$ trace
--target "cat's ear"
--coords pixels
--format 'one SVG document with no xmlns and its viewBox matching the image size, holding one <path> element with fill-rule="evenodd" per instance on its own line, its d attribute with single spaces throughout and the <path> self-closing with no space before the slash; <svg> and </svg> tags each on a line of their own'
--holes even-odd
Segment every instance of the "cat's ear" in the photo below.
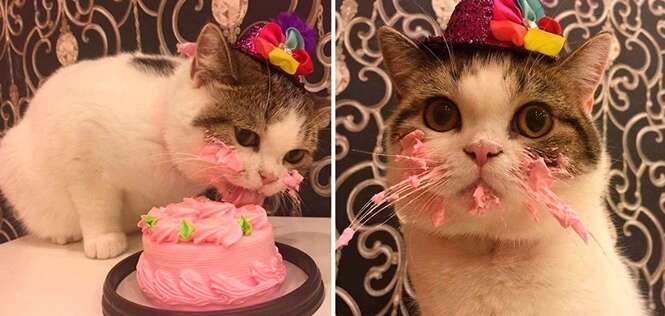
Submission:
<svg viewBox="0 0 665 316">
<path fill-rule="evenodd" d="M 244 82 L 248 82 L 252 83 L 264 79 L 265 75 L 260 65 L 245 54 L 233 49 L 222 34 L 221 30 L 214 23 L 209 23 L 202 29 L 197 40 L 197 51 L 192 66 L 191 77 L 195 87 L 199 87 L 205 83 L 213 80 L 228 85 L 242 84 Z"/>
<path fill-rule="evenodd" d="M 414 42 L 391 27 L 384 26 L 379 29 L 378 34 L 379 44 L 387 70 L 396 88 L 398 95 L 400 94 L 400 90 L 404 91 L 407 87 L 405 86 L 408 81 L 407 79 L 417 70 L 424 66 L 427 60 L 427 56 Z"/>
<path fill-rule="evenodd" d="M 322 97 L 316 96 L 309 96 L 314 101 L 314 105 L 315 111 L 311 119 L 314 126 L 318 129 L 323 129 L 327 127 L 330 123 L 331 113 L 330 99 Z"/>
<path fill-rule="evenodd" d="M 229 84 L 236 83 L 239 79 L 238 72 L 232 51 L 222 33 L 220 29 L 213 23 L 207 23 L 198 36 L 196 54 L 192 65 L 191 76 L 195 87 L 199 87 L 205 83 L 213 80 L 217 80 Z"/>
<path fill-rule="evenodd" d="M 575 92 L 586 112 L 590 112 L 593 105 L 593 95 L 595 90 L 601 82 L 603 74 L 608 64 L 610 50 L 612 43 L 612 35 L 608 32 L 602 32 L 587 41 L 563 60 L 560 63 L 557 67 L 562 75 L 571 80 L 576 88 Z"/>
</svg>

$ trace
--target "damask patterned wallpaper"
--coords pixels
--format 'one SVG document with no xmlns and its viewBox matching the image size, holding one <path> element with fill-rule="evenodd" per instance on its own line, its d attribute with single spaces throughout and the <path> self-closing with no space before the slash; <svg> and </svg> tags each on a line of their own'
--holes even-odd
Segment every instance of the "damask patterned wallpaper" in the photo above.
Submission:
<svg viewBox="0 0 665 316">
<path fill-rule="evenodd" d="M 330 15 L 331 2 L 327 0 L 288 1 L 238 0 L 107 0 L 103 1 L 87 0 L 46 0 L 42 1 L 0 0 L 0 135 L 19 122 L 35 90 L 57 69 L 80 60 L 96 58 L 126 51 L 141 51 L 145 53 L 175 54 L 177 42 L 194 41 L 204 24 L 211 21 L 220 25 L 228 39 L 233 41 L 241 31 L 256 22 L 267 20 L 284 11 L 294 11 L 316 29 L 320 40 L 315 55 L 315 72 L 306 78 L 306 89 L 326 97 L 330 97 L 330 58 L 331 54 Z M 330 216 L 330 134 L 325 131 L 321 137 L 321 148 L 317 155 L 313 170 L 303 191 L 303 216 Z M 1 208 L 0 213 L 0 242 L 15 238 L 20 232 L 14 220 L 3 215 L 7 208 Z"/>
<path fill-rule="evenodd" d="M 629 253 L 629 266 L 639 275 L 642 288 L 656 314 L 665 315 L 663 279 L 665 264 L 665 120 L 665 2 L 658 1 L 609 0 L 605 1 L 579 0 L 573 1 L 543 0 L 549 12 L 564 26 L 570 49 L 601 30 L 610 30 L 616 39 L 612 52 L 612 61 L 596 96 L 593 114 L 613 159 L 609 195 L 606 202 L 614 217 L 620 244 Z M 384 70 L 376 39 L 376 31 L 379 26 L 391 25 L 413 38 L 440 33 L 457 0 L 382 0 L 372 1 L 338 0 L 336 13 L 337 89 L 336 151 L 337 175 L 337 228 L 340 233 L 348 224 L 353 215 L 371 196 L 385 187 L 385 164 L 379 156 L 384 123 L 395 103 L 392 86 Z M 402 251 L 404 244 L 395 220 L 387 213 L 362 229 L 350 245 L 337 253 L 337 310 L 339 315 L 407 315 L 415 313 L 410 296 L 414 295 L 406 276 L 406 261 Z"/>
</svg>

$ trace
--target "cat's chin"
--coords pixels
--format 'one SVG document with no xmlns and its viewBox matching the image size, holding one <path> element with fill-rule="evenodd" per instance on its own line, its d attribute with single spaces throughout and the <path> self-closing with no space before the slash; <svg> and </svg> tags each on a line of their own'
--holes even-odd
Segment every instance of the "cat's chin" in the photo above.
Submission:
<svg viewBox="0 0 665 316">
<path fill-rule="evenodd" d="M 431 193 L 444 199 L 445 213 L 443 223 L 437 226 L 434 225 L 429 212 L 425 213 L 423 207 L 415 204 L 410 207 L 398 207 L 398 214 L 402 223 L 430 233 L 444 237 L 465 236 L 472 236 L 500 240 L 536 240 L 541 239 L 553 231 L 561 231 L 559 225 L 543 212 L 539 214 L 540 221 L 536 221 L 527 209 L 521 198 L 515 195 L 503 194 L 497 190 L 497 196 L 500 196 L 501 204 L 499 208 L 493 209 L 482 215 L 475 215 L 470 212 L 473 206 L 473 187 L 469 186 L 458 190 L 451 194 Z"/>
</svg>

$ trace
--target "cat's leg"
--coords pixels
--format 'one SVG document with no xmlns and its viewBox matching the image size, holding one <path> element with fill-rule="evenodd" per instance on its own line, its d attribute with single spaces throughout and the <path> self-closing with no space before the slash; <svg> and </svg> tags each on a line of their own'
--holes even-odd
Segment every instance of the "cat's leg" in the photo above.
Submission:
<svg viewBox="0 0 665 316">
<path fill-rule="evenodd" d="M 127 247 L 126 236 L 122 228 L 122 195 L 121 191 L 102 181 L 96 181 L 93 183 L 80 183 L 69 187 L 70 195 L 79 215 L 79 220 L 83 239 L 85 255 L 91 258 L 102 259 L 115 257 L 125 251 Z"/>
</svg>

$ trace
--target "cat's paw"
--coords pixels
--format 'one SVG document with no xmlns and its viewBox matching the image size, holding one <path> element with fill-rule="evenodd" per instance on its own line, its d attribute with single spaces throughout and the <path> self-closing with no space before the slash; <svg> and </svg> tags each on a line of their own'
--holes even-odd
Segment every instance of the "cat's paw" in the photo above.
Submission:
<svg viewBox="0 0 665 316">
<path fill-rule="evenodd" d="M 97 259 L 103 259 L 112 258 L 117 256 L 125 251 L 127 247 L 126 237 L 124 233 L 109 233 L 88 237 L 84 237 L 84 251 L 87 257 Z"/>
</svg>

